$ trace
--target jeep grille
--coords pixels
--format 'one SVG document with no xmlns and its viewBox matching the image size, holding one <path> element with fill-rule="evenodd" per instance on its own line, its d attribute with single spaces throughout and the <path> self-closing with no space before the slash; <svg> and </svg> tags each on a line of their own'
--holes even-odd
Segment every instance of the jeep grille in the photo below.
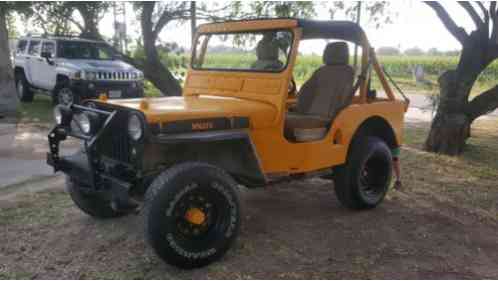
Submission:
<svg viewBox="0 0 498 281">
<path fill-rule="evenodd" d="M 128 114 L 120 112 L 114 117 L 116 118 L 115 122 L 112 122 L 109 127 L 105 130 L 99 138 L 97 142 L 97 150 L 103 155 L 114 160 L 126 163 L 131 163 L 130 154 L 132 145 L 128 136 L 127 124 Z"/>
</svg>

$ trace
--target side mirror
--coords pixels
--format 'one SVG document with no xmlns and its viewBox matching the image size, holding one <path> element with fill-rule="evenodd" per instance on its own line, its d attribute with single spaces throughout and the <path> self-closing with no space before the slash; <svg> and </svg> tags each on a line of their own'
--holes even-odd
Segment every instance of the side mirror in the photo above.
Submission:
<svg viewBox="0 0 498 281">
<path fill-rule="evenodd" d="M 41 57 L 46 59 L 46 60 L 49 65 L 53 65 L 54 63 L 52 60 L 51 62 L 52 54 L 51 52 L 41 52 Z"/>
</svg>

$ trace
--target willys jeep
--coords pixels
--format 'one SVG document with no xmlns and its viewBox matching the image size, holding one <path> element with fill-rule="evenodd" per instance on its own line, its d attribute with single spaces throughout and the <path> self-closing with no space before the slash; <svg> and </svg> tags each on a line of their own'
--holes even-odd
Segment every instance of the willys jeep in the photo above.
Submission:
<svg viewBox="0 0 498 281">
<path fill-rule="evenodd" d="M 353 22 L 288 19 L 259 19 L 205 24 L 198 27 L 182 96 L 117 100 L 98 99 L 84 101 L 82 105 L 59 105 L 53 110 L 57 125 L 49 134 L 50 151 L 47 162 L 57 171 L 63 171 L 67 176 L 67 189 L 73 201 L 84 212 L 96 218 L 118 217 L 140 210 L 143 216 L 147 241 L 161 258 L 171 264 L 185 268 L 201 267 L 218 259 L 230 248 L 240 229 L 241 215 L 238 194 L 239 187 L 258 188 L 283 181 L 315 176 L 333 180 L 336 196 L 342 204 L 353 209 L 369 209 L 381 203 L 389 187 L 392 170 L 392 151 L 401 145 L 404 114 L 409 101 L 397 100 L 362 29 Z M 293 76 L 300 44 L 311 39 L 336 40 L 325 45 L 322 64 L 297 91 Z M 83 149 L 74 155 L 62 156 L 59 152 L 59 143 L 70 136 L 83 140 Z M 356 44 L 361 50 L 360 66 L 356 71 L 349 64 L 349 44 Z M 386 97 L 377 96 L 369 83 L 375 73 Z"/>
</svg>

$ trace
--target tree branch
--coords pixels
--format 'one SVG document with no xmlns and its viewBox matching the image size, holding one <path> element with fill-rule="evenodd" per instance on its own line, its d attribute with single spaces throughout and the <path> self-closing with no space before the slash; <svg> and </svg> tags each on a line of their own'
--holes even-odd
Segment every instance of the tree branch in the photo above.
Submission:
<svg viewBox="0 0 498 281">
<path fill-rule="evenodd" d="M 434 10 L 448 31 L 463 45 L 464 43 L 468 37 L 468 35 L 463 28 L 457 26 L 453 19 L 450 16 L 447 11 L 443 8 L 439 2 L 431 1 L 425 1 L 424 3 Z"/>
<path fill-rule="evenodd" d="M 483 115 L 487 114 L 493 111 L 498 108 L 498 84 L 494 87 L 482 93 L 473 99 L 467 104 L 465 112 L 470 119 L 472 121 Z"/>
<path fill-rule="evenodd" d="M 484 23 L 483 21 L 474 8 L 469 1 L 458 1 L 458 2 L 466 11 L 469 14 L 477 28 L 480 29 L 483 25 L 484 27 Z"/>
<path fill-rule="evenodd" d="M 492 42 L 497 44 L 498 46 L 498 16 L 497 3 L 496 1 L 492 1 L 491 3 L 490 1 L 490 6 L 489 13 L 491 18 L 492 26 L 491 40 Z"/>
<path fill-rule="evenodd" d="M 154 36 L 157 37 L 164 27 L 166 25 L 172 20 L 186 18 L 188 14 L 189 10 L 186 9 L 178 10 L 171 12 L 167 11 L 167 7 L 163 12 L 155 25 L 155 27 L 153 31 Z"/>
</svg>

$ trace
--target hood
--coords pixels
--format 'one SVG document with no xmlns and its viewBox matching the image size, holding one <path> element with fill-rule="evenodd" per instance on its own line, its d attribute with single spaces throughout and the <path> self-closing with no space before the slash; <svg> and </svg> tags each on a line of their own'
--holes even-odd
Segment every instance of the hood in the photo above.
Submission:
<svg viewBox="0 0 498 281">
<path fill-rule="evenodd" d="M 142 111 L 146 117 L 149 123 L 161 123 L 181 120 L 213 118 L 218 117 L 248 117 L 250 121 L 251 127 L 257 128 L 270 126 L 275 120 L 277 116 L 277 111 L 275 107 L 266 103 L 237 98 L 201 95 L 197 96 L 170 97 L 150 98 L 113 100 L 108 100 L 107 103 L 136 110 Z M 148 108 L 145 110 L 141 110 L 140 105 L 142 101 L 148 102 Z"/>
<path fill-rule="evenodd" d="M 70 60 L 66 59 L 62 59 L 59 63 L 63 66 L 69 67 L 80 70 L 92 71 L 97 72 L 101 71 L 102 72 L 107 72 L 120 71 L 124 72 L 129 71 L 138 71 L 134 67 L 122 61 L 116 60 L 76 60 L 72 59 Z"/>
</svg>

